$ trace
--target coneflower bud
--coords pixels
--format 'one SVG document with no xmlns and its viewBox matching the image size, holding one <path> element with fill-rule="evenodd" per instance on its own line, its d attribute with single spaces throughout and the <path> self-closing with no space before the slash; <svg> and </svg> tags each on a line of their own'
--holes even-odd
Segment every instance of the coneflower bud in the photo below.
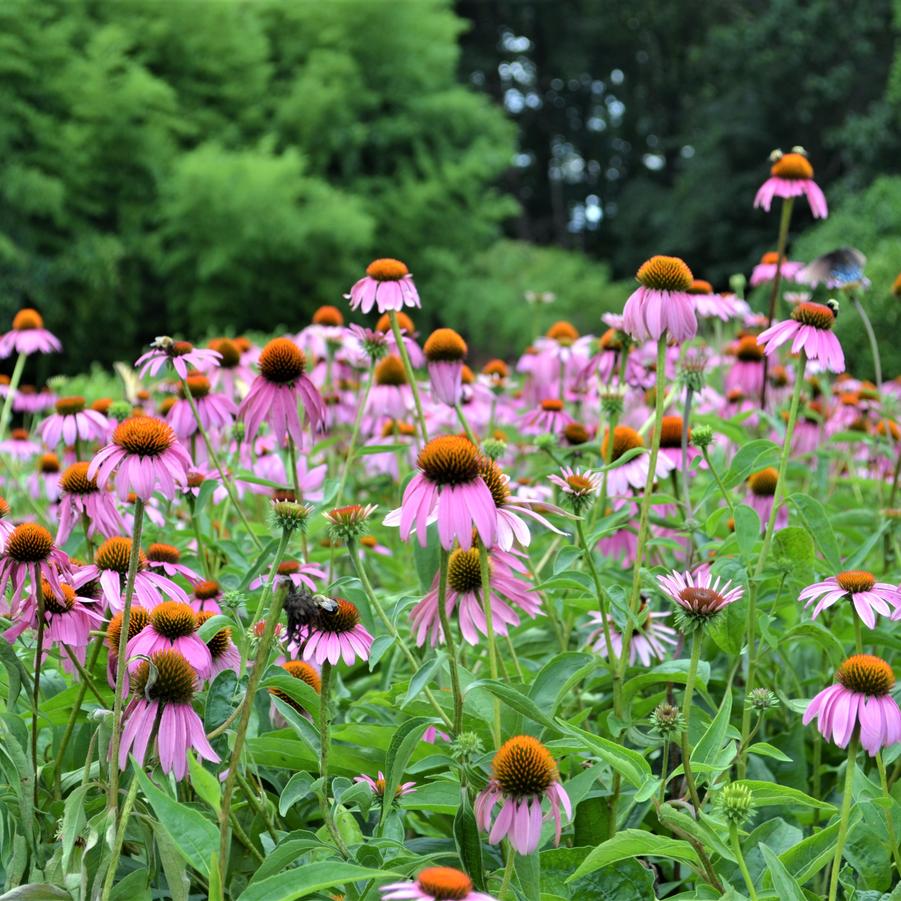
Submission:
<svg viewBox="0 0 901 901">
<path fill-rule="evenodd" d="M 557 441 L 556 436 L 550 433 L 546 433 L 536 436 L 534 439 L 535 446 L 540 450 L 553 450 L 557 445 Z"/>
<path fill-rule="evenodd" d="M 475 732 L 461 732 L 452 743 L 451 748 L 451 754 L 457 761 L 464 762 L 484 753 L 484 746 L 480 737 Z"/>
<path fill-rule="evenodd" d="M 132 415 L 132 405 L 127 401 L 119 400 L 113 402 L 109 405 L 108 414 L 110 418 L 120 422 Z"/>
<path fill-rule="evenodd" d="M 749 692 L 744 705 L 760 712 L 779 707 L 781 703 L 774 692 L 769 689 L 760 687 L 753 689 Z"/>
<path fill-rule="evenodd" d="M 623 411 L 624 407 L 624 397 L 622 392 L 614 390 L 610 391 L 604 391 L 600 396 L 602 410 L 608 419 L 619 418 Z"/>
<path fill-rule="evenodd" d="M 709 426 L 703 425 L 693 426 L 691 431 L 690 440 L 691 445 L 700 449 L 705 449 L 713 442 L 714 438 L 713 429 Z"/>
<path fill-rule="evenodd" d="M 236 611 L 245 606 L 246 606 L 247 596 L 242 591 L 233 589 L 224 592 L 219 599 L 219 604 L 223 611 Z"/>
<path fill-rule="evenodd" d="M 324 514 L 329 523 L 329 533 L 332 538 L 346 542 L 357 538 L 368 530 L 368 521 L 373 512 L 377 509 L 376 505 L 349 505 L 334 509 Z"/>
<path fill-rule="evenodd" d="M 684 731 L 685 725 L 684 718 L 678 708 L 668 703 L 661 703 L 654 709 L 649 717 L 652 728 L 663 736 L 668 738 Z"/>
<path fill-rule="evenodd" d="M 272 506 L 272 516 L 274 524 L 281 531 L 289 533 L 305 529 L 312 508 L 306 505 L 292 501 L 277 501 Z"/>
<path fill-rule="evenodd" d="M 492 460 L 497 460 L 506 452 L 507 446 L 507 442 L 501 439 L 493 438 L 486 438 L 482 443 L 481 449 L 485 456 Z"/>
<path fill-rule="evenodd" d="M 729 283 L 730 289 L 739 297 L 743 299 L 747 284 L 747 279 L 745 275 L 741 273 L 735 273 L 729 277 Z"/>
<path fill-rule="evenodd" d="M 244 439 L 246 431 L 246 427 L 243 420 L 236 420 L 231 427 L 231 436 L 235 441 L 240 443 Z"/>
<path fill-rule="evenodd" d="M 725 819 L 729 822 L 730 826 L 738 827 L 745 823 L 752 815 L 754 811 L 754 803 L 751 789 L 743 783 L 729 783 L 720 791 L 717 800 L 717 805 Z"/>
</svg>

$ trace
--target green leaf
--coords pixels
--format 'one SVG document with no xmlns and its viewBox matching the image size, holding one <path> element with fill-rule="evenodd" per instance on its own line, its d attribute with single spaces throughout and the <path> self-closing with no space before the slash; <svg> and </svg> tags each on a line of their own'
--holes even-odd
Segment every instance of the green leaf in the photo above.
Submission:
<svg viewBox="0 0 901 901">
<path fill-rule="evenodd" d="M 591 851 L 578 868 L 565 882 L 570 883 L 587 874 L 616 862 L 627 859 L 646 856 L 667 858 L 697 867 L 701 864 L 694 849 L 687 841 L 668 838 L 638 829 L 625 829 L 618 832 L 615 836 Z"/>
<path fill-rule="evenodd" d="M 264 546 L 253 563 L 247 570 L 237 590 L 242 592 L 247 591 L 249 585 L 260 572 L 268 560 L 271 560 L 278 545 L 278 539 L 272 539 L 269 543 Z"/>
<path fill-rule="evenodd" d="M 401 879 L 403 874 L 381 869 L 371 869 L 334 860 L 312 863 L 286 871 L 251 884 L 238 896 L 238 901 L 293 901 L 336 887 L 352 883 L 371 880 L 381 882 Z"/>
<path fill-rule="evenodd" d="M 728 729 L 732 708 L 732 699 L 731 690 L 727 689 L 716 715 L 695 746 L 691 753 L 691 767 L 699 772 L 718 768 L 722 759 L 721 753 L 723 749 Z"/>
<path fill-rule="evenodd" d="M 537 674 L 529 690 L 529 696 L 539 708 L 554 714 L 562 699 L 581 680 L 597 669 L 598 661 L 594 655 L 578 652 L 565 652 L 551 659 Z"/>
<path fill-rule="evenodd" d="M 141 868 L 132 872 L 117 882 L 110 895 L 110 901 L 150 901 L 151 897 L 149 886 L 149 874 L 147 868 Z"/>
<path fill-rule="evenodd" d="M 698 820 L 666 802 L 658 808 L 657 813 L 659 821 L 668 827 L 674 826 L 693 838 L 701 842 L 704 846 L 730 861 L 735 861 L 734 853 L 720 834 L 721 827 L 718 823 L 712 825 L 708 817 L 702 814 Z"/>
<path fill-rule="evenodd" d="M 87 792 L 96 792 L 98 787 L 95 783 L 86 783 L 75 788 L 67 797 L 65 803 L 61 829 L 62 851 L 62 866 L 64 870 L 68 869 L 72 852 L 87 820 L 84 805 Z"/>
<path fill-rule="evenodd" d="M 317 726 L 302 714 L 297 711 L 293 706 L 277 696 L 273 696 L 272 701 L 280 714 L 297 735 L 308 747 L 313 754 L 318 757 L 321 749 L 321 738 Z"/>
<path fill-rule="evenodd" d="M 185 863 L 168 832 L 159 823 L 155 822 L 152 825 L 156 845 L 168 889 L 173 901 L 188 901 L 190 885 L 190 879 L 187 873 Z"/>
<path fill-rule="evenodd" d="M 262 688 L 276 688 L 285 694 L 311 715 L 315 719 L 319 717 L 320 701 L 320 696 L 315 690 L 303 680 L 290 675 L 280 667 L 272 667 L 262 680 Z"/>
<path fill-rule="evenodd" d="M 774 556 L 786 564 L 805 569 L 812 567 L 815 559 L 815 550 L 814 539 L 806 528 L 792 526 L 781 529 L 773 535 L 773 548 Z"/>
<path fill-rule="evenodd" d="M 292 776 L 281 793 L 279 800 L 279 815 L 283 818 L 293 804 L 310 796 L 314 778 L 307 772 L 298 772 Z"/>
<path fill-rule="evenodd" d="M 743 482 L 752 474 L 773 465 L 778 462 L 780 447 L 768 439 L 755 439 L 743 445 L 734 456 L 728 470 L 722 479 L 725 488 L 733 488 Z"/>
<path fill-rule="evenodd" d="M 754 509 L 744 504 L 737 504 L 734 509 L 735 534 L 741 556 L 746 562 L 752 559 L 755 546 L 761 537 L 761 528 L 759 515 Z"/>
<path fill-rule="evenodd" d="M 502 701 L 510 708 L 539 724 L 557 733 L 561 730 L 560 726 L 529 697 L 506 683 L 494 680 L 486 679 L 473 681 L 465 690 L 466 695 L 475 689 L 481 688 L 486 690 Z"/>
<path fill-rule="evenodd" d="M 208 804 L 212 809 L 218 813 L 220 808 L 220 784 L 218 778 L 204 768 L 201 763 L 197 761 L 193 753 L 188 753 L 188 763 L 190 782 L 198 796 Z"/>
<path fill-rule="evenodd" d="M 534 853 L 526 855 L 516 854 L 514 861 L 516 871 L 523 897 L 527 901 L 540 901 L 541 889 L 540 856 Z"/>
<path fill-rule="evenodd" d="M 204 817 L 196 810 L 180 803 L 155 786 L 139 766 L 132 760 L 132 767 L 140 783 L 141 789 L 154 810 L 157 817 L 172 839 L 175 847 L 189 865 L 206 877 L 209 877 L 209 863 L 212 855 L 218 852 L 218 830 L 214 824 Z"/>
<path fill-rule="evenodd" d="M 667 661 L 629 679 L 624 685 L 624 696 L 626 700 L 630 700 L 634 694 L 649 685 L 663 683 L 686 684 L 690 660 L 684 659 Z M 710 664 L 706 661 L 699 661 L 696 677 L 698 684 L 706 689 L 710 674 Z"/>
<path fill-rule="evenodd" d="M 641 789 L 651 781 L 655 781 L 648 761 L 638 752 L 558 720 L 559 727 L 567 734 L 579 739 L 590 752 L 603 760 L 623 776 L 623 778 L 637 789 Z"/>
<path fill-rule="evenodd" d="M 653 873 L 636 860 L 626 860 L 618 862 L 580 878 L 570 885 L 565 882 L 592 850 L 587 847 L 578 846 L 573 848 L 555 848 L 540 852 L 542 891 L 542 901 L 555 897 L 575 901 L 646 901 L 655 897 Z"/>
<path fill-rule="evenodd" d="M 411 678 L 407 691 L 401 704 L 401 709 L 418 696 L 421 691 L 430 684 L 436 674 L 444 665 L 447 656 L 441 651 L 437 652 L 423 664 Z"/>
<path fill-rule="evenodd" d="M 296 863 L 303 853 L 313 850 L 330 850 L 330 846 L 323 843 L 314 833 L 301 830 L 287 836 L 267 855 L 265 860 L 254 873 L 248 882 L 255 883 L 276 875 Z"/>
<path fill-rule="evenodd" d="M 197 632 L 204 642 L 208 642 L 223 629 L 230 629 L 240 633 L 240 629 L 234 621 L 228 616 L 221 614 L 216 614 L 205 621 Z"/>
<path fill-rule="evenodd" d="M 833 857 L 841 822 L 836 822 L 814 833 L 780 854 L 780 861 L 798 882 L 802 885 L 829 864 Z M 853 806 L 848 824 L 852 825 L 860 819 L 860 812 Z"/>
<path fill-rule="evenodd" d="M 784 865 L 772 850 L 765 844 L 761 843 L 759 846 L 772 879 L 773 887 L 777 893 L 780 901 L 806 901 L 805 897 L 798 882 L 788 871 Z"/>
<path fill-rule="evenodd" d="M 752 791 L 754 802 L 757 807 L 776 806 L 800 806 L 814 808 L 830 812 L 835 810 L 835 805 L 814 798 L 797 789 L 771 782 L 750 780 L 738 780 Z"/>
<path fill-rule="evenodd" d="M 782 751 L 769 743 L 763 742 L 758 742 L 751 745 L 748 749 L 748 753 L 771 758 L 784 762 L 792 763 L 792 759 Z"/>
<path fill-rule="evenodd" d="M 215 491 L 219 484 L 216 479 L 205 479 L 201 484 L 196 500 L 194 502 L 194 516 L 199 518 Z"/>
<path fill-rule="evenodd" d="M 13 645 L 4 640 L 0 644 L 0 662 L 7 671 L 8 679 L 7 709 L 10 713 L 15 711 L 17 700 L 23 684 L 26 688 L 26 695 L 30 706 L 32 697 L 31 677 L 15 653 Z"/>
<path fill-rule="evenodd" d="M 483 891 L 485 886 L 485 879 L 480 835 L 468 794 L 465 790 L 462 794 L 460 805 L 454 818 L 453 829 L 453 834 L 458 855 L 464 871 L 469 875 L 477 891 Z"/>
<path fill-rule="evenodd" d="M 431 586 L 433 579 L 439 568 L 439 557 L 440 551 L 437 530 L 436 526 L 430 526 L 427 531 L 427 543 L 425 547 L 421 546 L 415 535 L 411 536 L 413 552 L 414 563 L 421 587 L 425 591 Z"/>
<path fill-rule="evenodd" d="M 708 634 L 721 650 L 731 656 L 738 656 L 743 648 L 745 637 L 745 625 L 747 617 L 747 597 L 742 597 L 741 599 L 726 606 L 714 619 L 708 628 Z"/>
<path fill-rule="evenodd" d="M 797 510 L 831 570 L 836 573 L 842 569 L 841 556 L 831 522 L 822 504 L 811 496 L 801 493 L 795 493 L 787 499 Z"/>
<path fill-rule="evenodd" d="M 0 896 L 0 901 L 72 901 L 72 897 L 68 892 L 49 883 L 31 883 L 26 885 L 22 885 Z"/>
<path fill-rule="evenodd" d="M 403 723 L 393 735 L 386 756 L 385 785 L 379 825 L 383 825 L 390 810 L 405 769 L 414 750 L 420 741 L 425 730 L 434 721 L 430 718 L 418 717 Z"/>
</svg>

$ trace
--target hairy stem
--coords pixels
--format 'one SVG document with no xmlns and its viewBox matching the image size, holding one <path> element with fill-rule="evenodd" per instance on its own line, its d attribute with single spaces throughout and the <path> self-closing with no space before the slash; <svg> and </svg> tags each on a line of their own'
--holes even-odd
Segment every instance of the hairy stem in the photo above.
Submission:
<svg viewBox="0 0 901 901">
<path fill-rule="evenodd" d="M 846 771 L 843 790 L 842 804 L 840 811 L 839 829 L 831 871 L 828 897 L 829 901 L 836 901 L 841 863 L 849 825 L 849 819 L 858 740 L 856 733 L 849 741 Z"/>
</svg>

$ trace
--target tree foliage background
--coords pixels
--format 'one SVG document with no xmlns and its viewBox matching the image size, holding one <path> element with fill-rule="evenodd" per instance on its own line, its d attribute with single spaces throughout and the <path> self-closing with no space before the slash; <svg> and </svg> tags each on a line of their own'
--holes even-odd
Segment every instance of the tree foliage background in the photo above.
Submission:
<svg viewBox="0 0 901 901">
<path fill-rule="evenodd" d="M 772 147 L 807 146 L 835 215 L 796 245 L 805 254 L 852 242 L 871 256 L 872 303 L 897 324 L 885 280 L 901 267 L 901 66 L 896 47 L 901 5 L 884 0 L 751 3 L 746 0 L 633 1 L 405 0 L 202 2 L 7 0 L 0 14 L 0 317 L 26 302 L 38 306 L 65 339 L 67 369 L 132 357 L 138 344 L 164 331 L 198 335 L 298 325 L 321 303 L 337 302 L 370 257 L 387 254 L 409 260 L 426 303 L 419 324 L 424 330 L 440 318 L 476 338 L 490 327 L 494 353 L 510 353 L 529 331 L 521 295 L 528 289 L 556 291 L 559 301 L 543 315 L 573 317 L 583 328 L 596 328 L 599 312 L 620 306 L 636 265 L 656 251 L 683 254 L 698 274 L 722 285 L 731 272 L 746 271 L 775 240 L 776 220 L 750 208 Z M 863 342 L 841 335 L 862 366 L 867 365 Z"/>
</svg>

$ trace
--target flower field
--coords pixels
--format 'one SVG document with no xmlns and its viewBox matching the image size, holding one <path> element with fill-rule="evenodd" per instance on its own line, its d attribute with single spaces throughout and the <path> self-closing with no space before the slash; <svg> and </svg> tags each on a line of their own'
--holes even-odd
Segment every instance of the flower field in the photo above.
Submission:
<svg viewBox="0 0 901 901">
<path fill-rule="evenodd" d="M 829 205 L 803 149 L 773 154 L 754 204 L 772 217 L 774 247 L 733 291 L 717 291 L 679 257 L 655 255 L 638 267 L 633 291 L 587 335 L 553 316 L 553 295 L 532 292 L 514 314 L 546 322 L 514 360 L 492 357 L 492 334 L 460 335 L 452 323 L 422 335 L 416 316 L 441 302 L 416 290 L 414 260 L 374 259 L 341 297 L 283 335 L 159 337 L 112 379 L 53 376 L 53 359 L 66 343 L 66 326 L 23 307 L 0 342 L 12 374 L 0 386 L 0 585 L 3 640 L 0 644 L 0 868 L 5 898 L 417 901 L 640 901 L 644 899 L 901 899 L 901 719 L 893 670 L 899 643 L 901 552 L 898 540 L 901 382 L 880 368 L 880 341 L 866 313 L 868 295 L 900 288 L 868 283 L 862 253 L 846 247 L 812 261 L 786 258 L 794 208 L 825 219 Z M 840 315 L 869 336 L 875 372 L 851 373 L 833 326 Z"/>
</svg>

